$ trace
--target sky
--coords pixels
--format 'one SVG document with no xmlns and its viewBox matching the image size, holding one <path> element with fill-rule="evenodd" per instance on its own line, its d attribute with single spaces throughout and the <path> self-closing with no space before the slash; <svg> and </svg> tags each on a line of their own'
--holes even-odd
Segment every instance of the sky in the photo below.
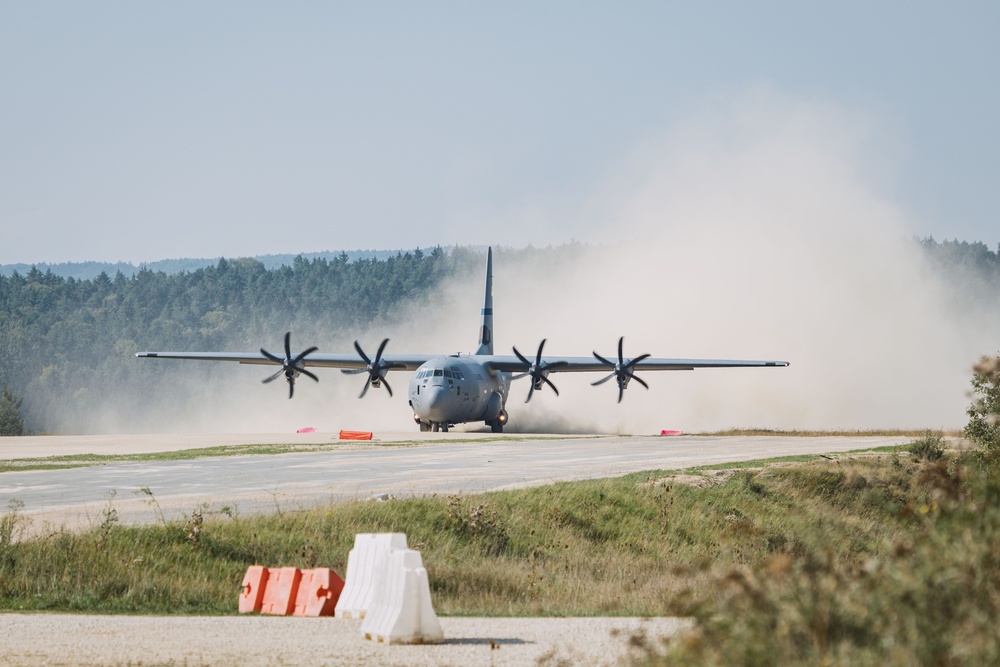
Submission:
<svg viewBox="0 0 1000 667">
<path fill-rule="evenodd" d="M 853 151 L 845 162 L 864 187 L 901 219 L 897 233 L 984 242 L 994 249 L 1000 241 L 1000 3 L 960 2 L 0 2 L 0 263 L 151 260 L 355 249 L 500 244 L 505 246 L 619 242 L 628 226 L 619 223 L 639 184 L 656 183 L 665 158 L 682 153 L 696 166 L 703 151 L 724 151 L 726 142 L 738 145 L 734 155 L 801 159 L 805 151 L 740 151 L 743 131 L 793 120 L 810 126 L 809 139 L 801 145 L 825 151 Z M 724 197 L 739 183 L 700 179 L 703 199 Z M 773 198 L 797 196 L 794 179 L 767 188 Z M 682 216 L 685 208 L 663 203 L 663 210 Z M 816 214 L 835 230 L 839 221 Z"/>
</svg>

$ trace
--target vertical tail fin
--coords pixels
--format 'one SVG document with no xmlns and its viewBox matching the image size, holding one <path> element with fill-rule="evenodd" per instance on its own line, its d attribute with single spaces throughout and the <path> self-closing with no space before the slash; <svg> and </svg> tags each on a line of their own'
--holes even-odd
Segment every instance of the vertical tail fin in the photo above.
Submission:
<svg viewBox="0 0 1000 667">
<path fill-rule="evenodd" d="M 488 248 L 484 305 L 482 311 L 482 324 L 479 337 L 479 346 L 476 352 L 477 355 L 492 355 L 494 351 L 493 344 L 493 309 L 492 286 L 492 248 Z"/>
</svg>

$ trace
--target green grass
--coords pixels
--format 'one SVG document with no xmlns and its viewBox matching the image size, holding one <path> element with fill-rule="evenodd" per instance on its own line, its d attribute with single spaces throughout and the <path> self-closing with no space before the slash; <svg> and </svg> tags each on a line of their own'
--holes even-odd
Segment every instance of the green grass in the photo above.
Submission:
<svg viewBox="0 0 1000 667">
<path fill-rule="evenodd" d="M 59 531 L 32 539 L 17 539 L 25 521 L 15 503 L 0 519 L 0 609 L 159 614 L 234 614 L 243 573 L 249 565 L 343 568 L 357 532 L 406 532 L 410 546 L 421 551 L 429 574 L 435 608 L 442 615 L 560 615 L 693 616 L 695 628 L 671 643 L 632 637 L 637 664 L 997 664 L 1000 651 L 1000 468 L 968 453 L 942 452 L 918 443 L 885 452 L 862 452 L 801 461 L 760 461 L 751 469 L 739 469 L 718 485 L 701 488 L 669 482 L 670 471 L 650 471 L 620 477 L 477 495 L 349 503 L 259 517 L 209 515 L 205 508 L 193 508 L 193 520 L 142 527 L 120 526 L 111 502 L 88 532 Z"/>
<path fill-rule="evenodd" d="M 864 459 L 842 456 L 789 467 L 771 465 L 761 472 L 739 472 L 722 486 L 703 489 L 658 484 L 662 471 L 473 496 L 355 502 L 269 516 L 208 517 L 205 508 L 192 508 L 206 515 L 197 544 L 191 544 L 181 523 L 142 527 L 119 526 L 111 503 L 99 525 L 84 533 L 60 531 L 46 537 L 21 541 L 8 539 L 0 558 L 0 608 L 143 613 L 233 613 L 234 591 L 248 565 L 327 565 L 343 573 L 355 532 L 404 532 L 423 554 L 431 576 L 437 608 L 445 614 L 654 615 L 691 613 L 696 588 L 725 568 L 756 561 L 792 545 L 820 546 L 830 534 L 837 536 L 834 548 L 846 557 L 878 552 L 899 526 L 893 516 L 899 505 L 871 499 L 896 496 L 912 462 L 895 468 Z M 844 469 L 863 472 L 872 480 L 860 497 Z M 23 518 L 12 510 L 6 518 L 18 524 Z"/>
<path fill-rule="evenodd" d="M 927 429 L 860 429 L 852 430 L 848 429 L 828 430 L 787 430 L 764 428 L 733 428 L 719 431 L 699 433 L 690 435 L 725 437 L 736 436 L 774 436 L 797 437 L 919 437 L 927 433 Z M 955 437 L 962 437 L 962 431 L 946 431 L 944 435 Z"/>
</svg>

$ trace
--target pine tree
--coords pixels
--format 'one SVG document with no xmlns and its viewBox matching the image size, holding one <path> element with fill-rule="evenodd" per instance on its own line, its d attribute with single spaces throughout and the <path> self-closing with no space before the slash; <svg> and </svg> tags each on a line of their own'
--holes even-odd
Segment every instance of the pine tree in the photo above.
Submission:
<svg viewBox="0 0 1000 667">
<path fill-rule="evenodd" d="M 4 385 L 0 394 L 0 436 L 19 436 L 24 435 L 24 424 L 20 414 L 20 409 L 23 399 L 17 397 Z"/>
</svg>

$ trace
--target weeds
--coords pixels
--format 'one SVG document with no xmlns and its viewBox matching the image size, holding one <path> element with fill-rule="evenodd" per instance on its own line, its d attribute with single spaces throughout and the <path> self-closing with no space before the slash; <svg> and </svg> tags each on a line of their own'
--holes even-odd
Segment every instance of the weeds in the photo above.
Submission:
<svg viewBox="0 0 1000 667">
<path fill-rule="evenodd" d="M 132 493 L 139 495 L 143 495 L 147 497 L 146 503 L 153 507 L 161 523 L 165 525 L 166 521 L 162 510 L 151 489 L 147 486 L 142 486 Z"/>
<path fill-rule="evenodd" d="M 197 548 L 201 539 L 202 533 L 202 527 L 204 520 L 202 512 L 202 508 L 195 508 L 184 527 L 186 539 L 192 549 Z"/>
<path fill-rule="evenodd" d="M 914 441 L 908 446 L 907 451 L 914 456 L 917 460 L 932 461 L 940 460 L 944 455 L 944 439 L 942 434 L 938 432 L 927 431 L 920 439 Z"/>
<path fill-rule="evenodd" d="M 507 530 L 496 509 L 488 502 L 483 502 L 468 508 L 459 495 L 448 496 L 448 513 L 452 521 L 452 528 L 461 535 L 465 536 L 482 545 L 483 551 L 487 556 L 500 556 L 506 552 L 510 542 Z"/>
<path fill-rule="evenodd" d="M 108 501 L 101 513 L 101 520 L 97 530 L 97 540 L 98 548 L 103 550 L 113 530 L 119 523 L 119 517 L 117 509 L 113 506 L 113 501 L 116 495 L 116 490 L 111 490 L 108 495 Z"/>
<path fill-rule="evenodd" d="M 803 540 L 795 551 L 784 547 L 715 576 L 693 608 L 697 623 L 693 629 L 669 641 L 645 643 L 634 665 L 823 664 L 901 665 L 997 664 L 1000 660 L 1000 639 L 994 630 L 1000 618 L 1000 505 L 1000 476 L 970 455 L 945 456 L 906 466 L 894 458 L 866 470 L 867 487 L 851 501 L 849 484 L 825 484 L 822 477 L 810 476 L 824 488 L 829 501 L 845 507 L 848 519 L 888 522 L 894 527 L 880 541 L 869 542 L 858 549 L 837 549 L 836 541 L 851 538 L 841 531 L 829 532 L 829 523 L 820 521 L 798 535 Z"/>
<path fill-rule="evenodd" d="M 8 510 L 0 519 L 0 549 L 5 551 L 12 546 L 21 533 L 24 523 L 26 519 L 21 513 L 24 507 L 24 502 L 17 499 L 13 499 L 8 502 Z"/>
</svg>

